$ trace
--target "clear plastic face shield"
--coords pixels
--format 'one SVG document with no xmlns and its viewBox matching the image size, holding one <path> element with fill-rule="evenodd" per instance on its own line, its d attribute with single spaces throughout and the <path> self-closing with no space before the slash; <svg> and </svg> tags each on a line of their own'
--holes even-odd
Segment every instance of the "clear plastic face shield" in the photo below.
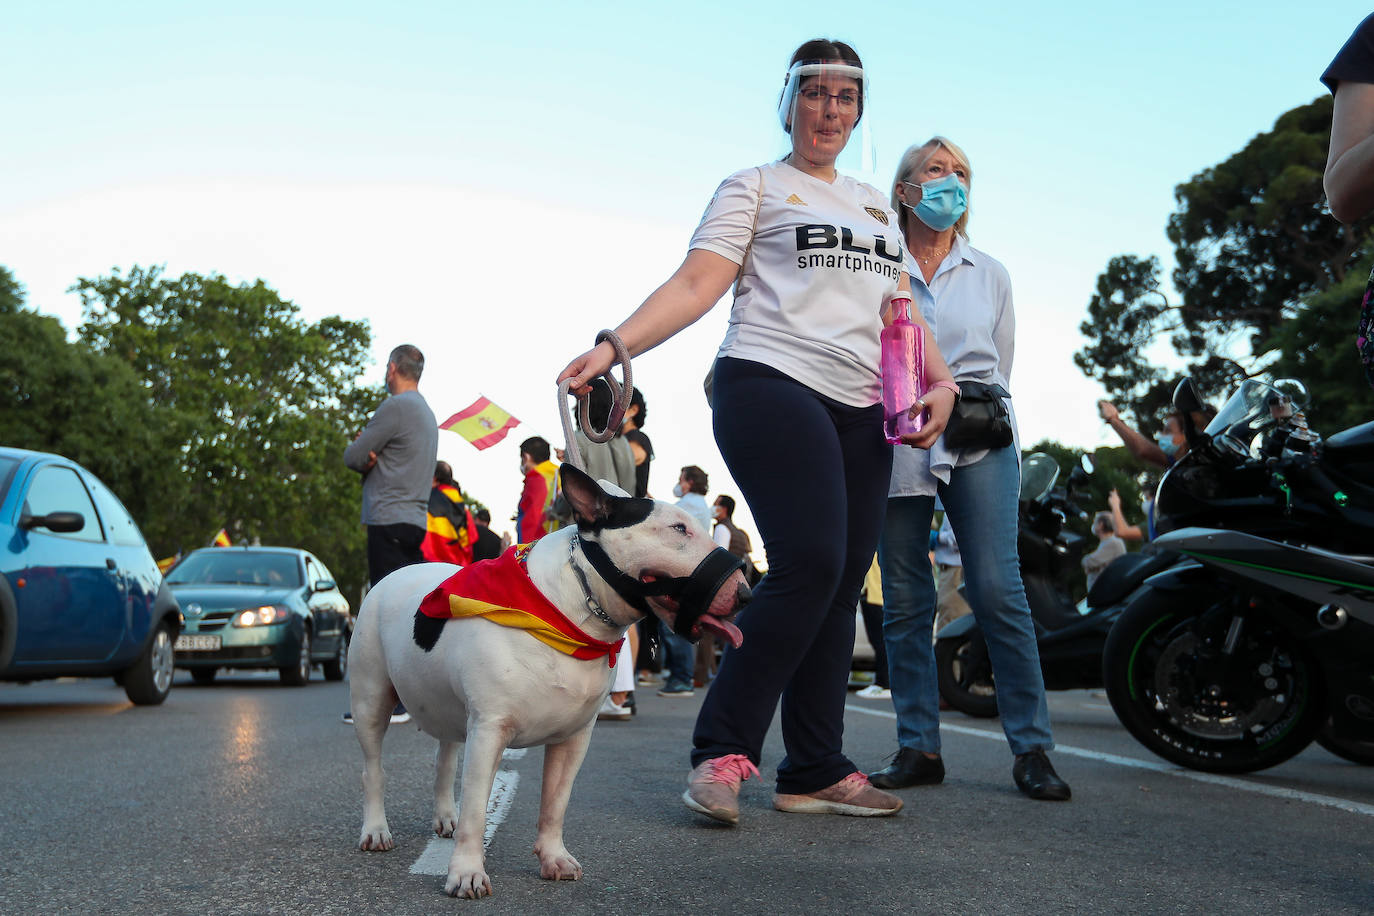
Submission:
<svg viewBox="0 0 1374 916">
<path fill-rule="evenodd" d="M 863 117 L 868 103 L 868 80 L 860 66 L 834 61 L 800 61 L 788 69 L 778 108 L 779 121 L 785 133 L 786 151 L 811 166 L 831 166 L 844 173 L 866 179 L 876 174 L 875 154 L 867 122 Z"/>
</svg>

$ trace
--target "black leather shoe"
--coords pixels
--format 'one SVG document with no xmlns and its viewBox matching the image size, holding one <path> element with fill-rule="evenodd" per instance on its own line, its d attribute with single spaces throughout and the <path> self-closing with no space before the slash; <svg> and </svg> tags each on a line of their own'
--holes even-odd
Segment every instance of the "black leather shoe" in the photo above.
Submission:
<svg viewBox="0 0 1374 916">
<path fill-rule="evenodd" d="M 930 758 L 916 748 L 900 747 L 892 763 L 888 766 L 869 775 L 869 781 L 873 786 L 883 789 L 898 789 L 922 785 L 932 785 L 941 783 L 946 775 L 941 757 Z"/>
<path fill-rule="evenodd" d="M 1069 800 L 1071 796 L 1070 787 L 1056 773 L 1043 749 L 1036 750 L 1016 756 L 1013 768 L 1013 777 L 1018 788 L 1028 797 L 1038 800 Z"/>
</svg>

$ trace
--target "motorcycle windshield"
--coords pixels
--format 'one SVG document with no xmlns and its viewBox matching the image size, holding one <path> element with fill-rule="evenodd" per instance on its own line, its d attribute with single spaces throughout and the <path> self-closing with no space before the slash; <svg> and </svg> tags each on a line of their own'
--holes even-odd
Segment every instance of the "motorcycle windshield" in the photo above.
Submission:
<svg viewBox="0 0 1374 916">
<path fill-rule="evenodd" d="M 1038 501 L 1044 498 L 1052 489 L 1060 472 L 1057 462 L 1047 454 L 1037 452 L 1027 457 L 1023 463 L 1019 498 L 1023 501 Z"/>
<path fill-rule="evenodd" d="M 1280 420 L 1288 417 L 1305 402 L 1306 392 L 1301 383 L 1291 379 L 1271 382 L 1256 378 L 1243 381 L 1204 430 L 1210 437 L 1227 439 L 1246 452 L 1250 452 L 1257 436 Z"/>
</svg>

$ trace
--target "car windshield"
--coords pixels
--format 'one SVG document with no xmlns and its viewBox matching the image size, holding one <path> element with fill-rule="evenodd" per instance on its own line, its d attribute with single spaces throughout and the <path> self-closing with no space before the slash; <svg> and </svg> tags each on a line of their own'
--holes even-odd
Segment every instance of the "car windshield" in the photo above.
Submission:
<svg viewBox="0 0 1374 916">
<path fill-rule="evenodd" d="M 300 587 L 301 579 L 296 557 L 289 554 L 244 551 L 231 548 L 217 548 L 192 554 L 179 563 L 167 576 L 169 584 L 231 584 L 285 587 Z"/>
</svg>

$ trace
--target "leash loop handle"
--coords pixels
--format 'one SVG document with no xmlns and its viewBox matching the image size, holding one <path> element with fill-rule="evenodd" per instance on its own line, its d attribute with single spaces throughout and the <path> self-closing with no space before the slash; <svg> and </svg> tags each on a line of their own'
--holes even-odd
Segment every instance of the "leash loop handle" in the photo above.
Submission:
<svg viewBox="0 0 1374 916">
<path fill-rule="evenodd" d="M 619 429 L 629 407 L 633 390 L 630 356 L 624 343 L 614 331 L 604 329 L 596 335 L 596 345 L 608 340 L 616 353 L 616 359 L 603 375 L 610 387 L 614 402 L 605 428 L 599 431 L 594 428 L 589 416 L 589 395 L 576 395 L 578 417 L 582 432 L 594 443 L 604 443 L 610 441 Z M 566 444 L 565 459 L 580 469 L 585 469 L 572 429 L 570 411 L 566 408 L 572 380 L 566 379 L 559 383 L 559 410 Z M 621 365 L 623 385 L 616 380 L 610 371 L 617 363 Z"/>
</svg>

